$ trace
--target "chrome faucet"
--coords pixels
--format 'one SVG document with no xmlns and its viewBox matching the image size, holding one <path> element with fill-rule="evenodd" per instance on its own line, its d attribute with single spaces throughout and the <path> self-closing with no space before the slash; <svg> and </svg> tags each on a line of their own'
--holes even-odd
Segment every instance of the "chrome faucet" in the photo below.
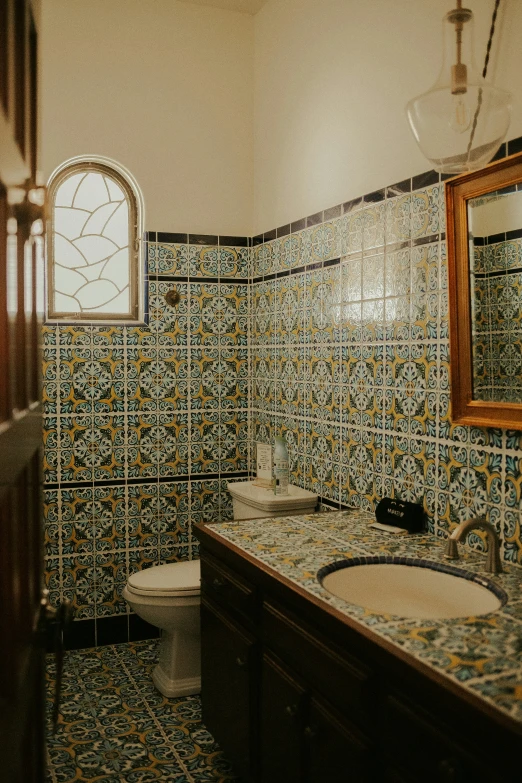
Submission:
<svg viewBox="0 0 522 783">
<path fill-rule="evenodd" d="M 488 544 L 486 566 L 486 572 L 499 573 L 503 571 L 500 559 L 500 548 L 498 536 L 492 524 L 488 522 L 483 518 L 473 518 L 462 523 L 455 529 L 448 539 L 445 555 L 446 559 L 459 559 L 459 555 L 457 542 L 462 540 L 470 531 L 477 529 L 485 530 Z"/>
</svg>

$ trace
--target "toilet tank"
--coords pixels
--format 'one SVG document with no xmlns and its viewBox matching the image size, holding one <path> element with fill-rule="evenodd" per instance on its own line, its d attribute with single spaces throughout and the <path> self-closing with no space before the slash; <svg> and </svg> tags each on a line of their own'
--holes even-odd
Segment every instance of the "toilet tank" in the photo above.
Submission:
<svg viewBox="0 0 522 783">
<path fill-rule="evenodd" d="M 296 486 L 289 484 L 288 489 L 288 495 L 275 495 L 272 489 L 268 489 L 254 485 L 252 481 L 228 483 L 228 488 L 233 500 L 234 519 L 239 520 L 313 513 L 316 508 L 318 496 L 311 492 Z"/>
</svg>

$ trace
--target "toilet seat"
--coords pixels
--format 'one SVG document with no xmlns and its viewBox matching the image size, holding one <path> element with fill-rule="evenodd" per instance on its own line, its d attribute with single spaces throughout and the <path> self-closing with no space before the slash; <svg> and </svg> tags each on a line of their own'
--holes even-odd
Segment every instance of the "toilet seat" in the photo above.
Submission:
<svg viewBox="0 0 522 783">
<path fill-rule="evenodd" d="M 161 596 L 184 597 L 200 596 L 200 560 L 192 560 L 156 566 L 139 571 L 129 576 L 127 584 L 128 591 L 136 595 L 147 596 Z"/>
</svg>

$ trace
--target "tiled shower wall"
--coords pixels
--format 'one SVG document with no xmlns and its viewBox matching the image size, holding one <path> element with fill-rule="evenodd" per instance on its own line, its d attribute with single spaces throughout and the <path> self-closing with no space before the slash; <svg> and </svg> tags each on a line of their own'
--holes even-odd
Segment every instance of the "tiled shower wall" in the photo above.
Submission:
<svg viewBox="0 0 522 783">
<path fill-rule="evenodd" d="M 271 443 L 276 434 L 283 434 L 289 446 L 292 481 L 318 493 L 327 507 L 351 506 L 372 510 L 383 495 L 424 503 L 432 532 L 443 537 L 463 519 L 485 514 L 499 531 L 504 559 L 522 563 L 520 519 L 522 437 L 518 432 L 453 425 L 451 421 L 444 185 L 434 173 L 403 182 L 277 230 L 274 235 L 254 238 L 252 301 L 252 361 L 254 440 Z M 485 545 L 476 534 L 468 539 L 479 549 Z"/>
<path fill-rule="evenodd" d="M 232 512 L 226 485 L 230 477 L 244 477 L 248 462 L 249 392 L 248 362 L 249 256 L 248 240 L 241 238 L 191 237 L 150 233 L 144 250 L 148 256 L 147 326 L 59 325 L 44 328 L 44 463 L 46 531 L 46 572 L 52 603 L 72 599 L 77 619 L 99 619 L 128 612 L 121 594 L 129 573 L 146 566 L 198 556 L 197 542 L 192 535 L 192 525 L 200 520 L 228 518 Z M 169 308 L 163 295 L 174 287 L 180 295 L 179 305 Z"/>
</svg>

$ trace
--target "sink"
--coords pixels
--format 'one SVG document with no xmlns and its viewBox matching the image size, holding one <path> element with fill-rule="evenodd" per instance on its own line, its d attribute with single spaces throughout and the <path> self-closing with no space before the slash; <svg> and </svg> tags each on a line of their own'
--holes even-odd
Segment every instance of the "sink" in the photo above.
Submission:
<svg viewBox="0 0 522 783">
<path fill-rule="evenodd" d="M 404 617 L 430 619 L 467 617 L 487 614 L 495 611 L 507 601 L 507 594 L 489 579 L 455 567 L 426 560 L 400 557 L 359 557 L 352 560 L 337 561 L 321 569 L 317 575 L 320 582 L 326 590 L 350 603 L 378 612 Z"/>
</svg>

